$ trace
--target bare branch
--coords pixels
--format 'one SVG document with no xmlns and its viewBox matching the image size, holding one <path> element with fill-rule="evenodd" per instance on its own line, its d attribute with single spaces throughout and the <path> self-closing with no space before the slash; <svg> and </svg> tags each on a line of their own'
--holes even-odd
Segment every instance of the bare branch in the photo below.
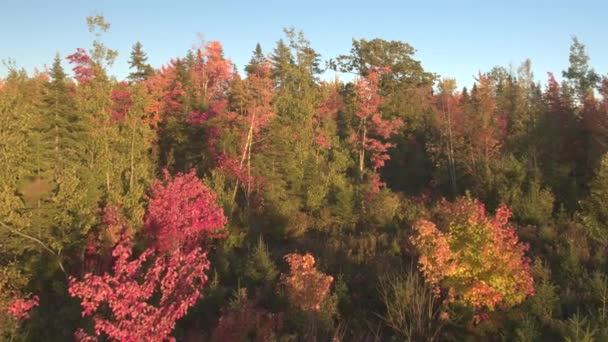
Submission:
<svg viewBox="0 0 608 342">
<path fill-rule="evenodd" d="M 67 276 L 67 273 L 61 261 L 61 255 L 53 250 L 40 240 L 34 237 L 19 231 L 2 222 L 0 222 L 0 226 L 1 225 L 12 233 L 20 236 L 36 243 L 39 245 L 44 249 L 57 258 L 57 261 L 59 266 L 63 273 Z"/>
</svg>

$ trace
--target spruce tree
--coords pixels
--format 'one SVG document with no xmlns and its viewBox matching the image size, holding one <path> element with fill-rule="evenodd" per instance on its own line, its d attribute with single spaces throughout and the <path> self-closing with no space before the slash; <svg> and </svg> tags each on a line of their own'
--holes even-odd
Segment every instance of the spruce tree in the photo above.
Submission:
<svg viewBox="0 0 608 342">
<path fill-rule="evenodd" d="M 130 68 L 135 70 L 129 74 L 128 79 L 133 82 L 137 82 L 142 81 L 146 79 L 154 73 L 153 69 L 147 62 L 148 58 L 146 54 L 142 49 L 142 45 L 138 40 L 133 46 L 131 54 L 129 61 Z"/>
<path fill-rule="evenodd" d="M 282 84 L 286 81 L 286 77 L 289 72 L 290 67 L 294 64 L 293 56 L 291 51 L 282 39 L 277 42 L 277 45 L 272 54 L 270 58 L 272 63 L 272 74 L 275 81 L 278 85 Z"/>
<path fill-rule="evenodd" d="M 52 66 L 49 73 L 50 80 L 45 86 L 44 102 L 46 106 L 45 114 L 40 119 L 42 133 L 41 142 L 45 145 L 40 147 L 46 152 L 47 159 L 56 170 L 62 168 L 69 163 L 80 163 L 82 156 L 85 137 L 85 131 L 82 119 L 76 110 L 73 96 L 70 93 L 70 84 L 62 66 L 60 56 L 56 55 Z"/>
<path fill-rule="evenodd" d="M 246 73 L 249 74 L 258 74 L 260 66 L 262 66 L 266 59 L 266 58 L 263 53 L 261 46 L 258 42 L 254 51 L 249 63 L 245 68 Z"/>
</svg>

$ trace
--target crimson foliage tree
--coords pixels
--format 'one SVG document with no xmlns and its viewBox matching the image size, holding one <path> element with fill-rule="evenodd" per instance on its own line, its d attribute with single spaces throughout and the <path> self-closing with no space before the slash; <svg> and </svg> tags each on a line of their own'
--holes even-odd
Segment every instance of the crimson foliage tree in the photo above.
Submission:
<svg viewBox="0 0 608 342">
<path fill-rule="evenodd" d="M 383 167 L 385 163 L 390 157 L 387 152 L 389 148 L 393 147 L 393 144 L 386 141 L 403 125 L 403 121 L 399 118 L 395 118 L 391 120 L 383 117 L 379 107 L 382 103 L 382 99 L 379 93 L 379 85 L 382 74 L 388 72 L 388 69 L 371 69 L 365 77 L 358 80 L 355 85 L 355 90 L 357 97 L 357 103 L 358 109 L 356 113 L 358 120 L 358 126 L 356 131 L 351 134 L 349 141 L 356 146 L 359 162 L 359 171 L 362 176 L 365 166 L 366 152 L 369 153 L 369 158 L 374 172 Z"/>
<path fill-rule="evenodd" d="M 98 337 L 103 336 L 122 341 L 163 341 L 169 339 L 176 322 L 202 297 L 201 291 L 207 280 L 205 272 L 210 266 L 204 246 L 209 238 L 222 236 L 218 232 L 227 222 L 221 208 L 215 203 L 215 196 L 196 177 L 194 173 L 179 174 L 172 179 L 166 171 L 165 182 L 157 181 L 153 184 L 143 230 L 149 235 L 148 246 L 138 257 L 133 258 L 133 240 L 125 223 L 122 228 L 122 234 L 112 253 L 115 260 L 112 272 L 99 275 L 87 273 L 81 281 L 70 277 L 69 293 L 82 300 L 83 316 L 92 316 L 94 321 L 94 334 Z M 76 334 L 79 339 L 92 339 L 82 330 Z"/>
<path fill-rule="evenodd" d="M 78 48 L 76 52 L 66 57 L 71 64 L 74 64 L 73 70 L 76 80 L 80 83 L 85 83 L 89 81 L 93 78 L 94 74 L 93 69 L 93 62 L 91 58 L 84 49 Z"/>
</svg>

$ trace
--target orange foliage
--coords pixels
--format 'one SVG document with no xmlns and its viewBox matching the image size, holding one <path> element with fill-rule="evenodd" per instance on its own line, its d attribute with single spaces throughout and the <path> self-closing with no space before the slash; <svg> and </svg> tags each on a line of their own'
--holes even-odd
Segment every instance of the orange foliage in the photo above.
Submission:
<svg viewBox="0 0 608 342">
<path fill-rule="evenodd" d="M 525 253 L 527 246 L 519 242 L 515 232 L 508 222 L 512 212 L 504 205 L 498 208 L 494 217 L 486 216 L 485 207 L 481 202 L 464 196 L 451 203 L 442 199 L 438 211 L 437 224 L 427 220 L 418 220 L 414 226 L 416 234 L 410 239 L 420 255 L 419 266 L 427 281 L 434 286 L 436 291 L 446 290 L 450 300 L 463 302 L 472 306 L 477 310 L 493 310 L 498 306 L 507 307 L 521 303 L 527 296 L 534 294 L 533 280 Z"/>
<path fill-rule="evenodd" d="M 179 99 L 186 94 L 181 84 L 177 79 L 177 72 L 174 61 L 168 66 L 162 67 L 158 73 L 148 78 L 145 82 L 150 98 L 146 111 L 148 115 L 147 121 L 154 127 L 168 115 L 173 115 L 178 113 L 183 109 Z"/>
<path fill-rule="evenodd" d="M 315 261 L 314 257 L 310 254 L 301 255 L 293 253 L 284 256 L 290 267 L 290 274 L 281 274 L 281 282 L 287 290 L 289 301 L 295 306 L 305 311 L 319 311 L 322 303 L 328 294 L 331 285 L 333 281 L 333 277 L 320 272 L 314 267 Z"/>
</svg>

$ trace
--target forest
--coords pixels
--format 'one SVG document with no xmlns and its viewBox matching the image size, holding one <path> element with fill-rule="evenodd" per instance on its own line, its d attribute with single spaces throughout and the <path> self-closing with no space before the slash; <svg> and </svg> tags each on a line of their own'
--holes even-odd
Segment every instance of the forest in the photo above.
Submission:
<svg viewBox="0 0 608 342">
<path fill-rule="evenodd" d="M 566 70 L 548 73 L 546 84 L 537 82 L 529 59 L 514 68 L 498 66 L 478 73 L 471 87 L 459 87 L 454 80 L 424 69 L 409 43 L 382 39 L 353 39 L 351 50 L 323 60 L 302 32 L 288 27 L 274 47 L 255 46 L 247 66 L 234 66 L 219 41 L 204 41 L 158 68 L 151 67 L 143 44 L 133 41 L 128 78 L 121 81 L 107 71 L 119 54 L 103 41 L 110 24 L 101 14 L 87 17 L 91 44 L 49 61 L 49 67 L 29 72 L 9 62 L 0 88 L 0 340 L 23 341 L 608 341 L 608 78 L 593 70 L 584 44 L 575 36 L 560 58 L 570 63 Z M 348 76 L 349 81 L 324 77 L 326 71 Z"/>
</svg>

